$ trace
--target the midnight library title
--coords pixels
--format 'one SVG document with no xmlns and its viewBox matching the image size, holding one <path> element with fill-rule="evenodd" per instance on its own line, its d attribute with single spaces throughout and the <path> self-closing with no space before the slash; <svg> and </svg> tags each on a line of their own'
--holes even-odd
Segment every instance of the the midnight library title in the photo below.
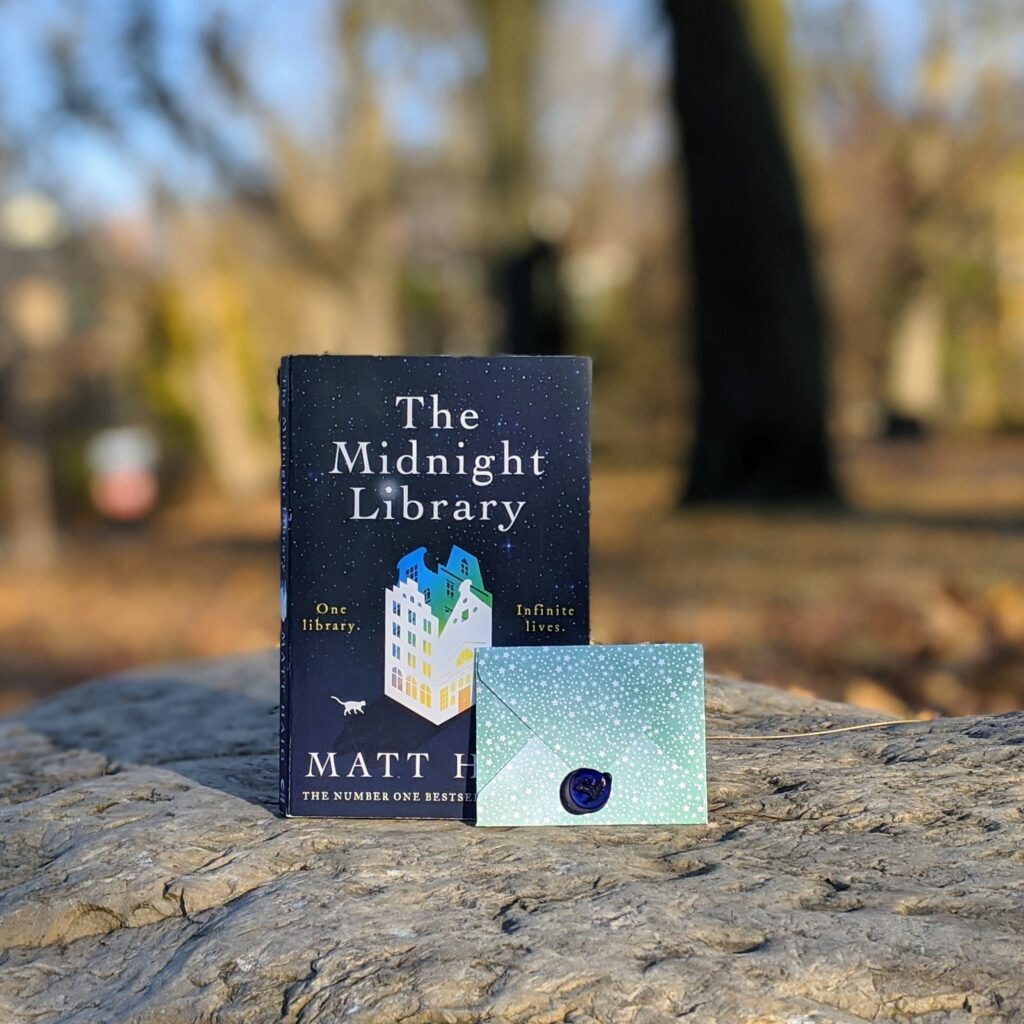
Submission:
<svg viewBox="0 0 1024 1024">
<path fill-rule="evenodd" d="M 468 452 L 466 438 L 459 438 L 455 455 L 424 451 L 418 437 L 410 437 L 400 452 L 390 449 L 387 441 L 333 441 L 333 464 L 330 475 L 379 476 L 377 487 L 355 486 L 349 487 L 349 520 L 439 520 L 496 522 L 499 533 L 508 532 L 516 524 L 528 503 L 524 500 L 418 499 L 400 479 L 419 476 L 464 477 L 476 488 L 487 488 L 499 477 L 544 476 L 546 456 L 537 449 L 529 453 L 515 451 L 509 438 L 499 440 L 496 451 Z M 396 396 L 395 405 L 403 430 L 460 431 L 467 434 L 480 428 L 479 412 L 469 407 L 456 412 L 441 405 L 438 394 Z"/>
</svg>

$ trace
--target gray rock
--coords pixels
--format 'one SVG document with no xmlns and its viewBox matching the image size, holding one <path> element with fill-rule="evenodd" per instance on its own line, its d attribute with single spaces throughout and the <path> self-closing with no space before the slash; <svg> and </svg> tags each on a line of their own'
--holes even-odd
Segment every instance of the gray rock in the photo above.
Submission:
<svg viewBox="0 0 1024 1024">
<path fill-rule="evenodd" d="M 79 687 L 0 723 L 0 1014 L 3 1024 L 374 1021 L 758 1022 L 959 1021 L 1024 1019 L 1024 714 L 951 720 L 779 742 L 720 741 L 709 745 L 712 824 L 706 827 L 478 830 L 460 823 L 283 820 L 276 815 L 276 662 L 269 655 L 120 676 Z M 764 734 L 852 724 L 873 717 L 842 705 L 805 701 L 756 685 L 712 680 L 708 694 L 709 732 Z"/>
</svg>

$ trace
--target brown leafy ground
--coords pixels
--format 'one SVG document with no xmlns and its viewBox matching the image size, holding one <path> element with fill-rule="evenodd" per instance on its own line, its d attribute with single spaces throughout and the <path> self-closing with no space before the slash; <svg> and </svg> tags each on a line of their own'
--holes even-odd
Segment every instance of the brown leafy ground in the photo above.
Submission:
<svg viewBox="0 0 1024 1024">
<path fill-rule="evenodd" d="M 1024 441 L 1009 439 L 995 443 L 862 446 L 843 455 L 844 475 L 858 511 L 840 515 L 764 515 L 718 510 L 669 512 L 676 484 L 669 470 L 597 470 L 593 501 L 593 634 L 596 641 L 698 640 L 706 644 L 708 668 L 897 713 L 926 710 L 957 714 L 1024 708 Z M 273 498 L 238 511 L 215 501 L 194 499 L 166 511 L 151 528 L 133 533 L 78 532 L 68 540 L 58 572 L 31 576 L 0 566 L 0 712 L 87 677 L 137 664 L 263 648 L 276 643 L 277 513 Z"/>
</svg>

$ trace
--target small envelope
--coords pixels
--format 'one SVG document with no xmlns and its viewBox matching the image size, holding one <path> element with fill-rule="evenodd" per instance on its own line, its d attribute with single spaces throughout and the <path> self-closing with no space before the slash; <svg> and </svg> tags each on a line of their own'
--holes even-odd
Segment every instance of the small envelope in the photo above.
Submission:
<svg viewBox="0 0 1024 1024">
<path fill-rule="evenodd" d="M 646 645 L 479 648 L 475 653 L 476 719 L 477 824 L 488 826 L 529 825 L 691 824 L 707 822 L 703 671 L 702 648 L 698 645 L 662 644 Z M 582 803 L 600 804 L 599 810 L 581 809 L 571 787 L 583 777 L 592 789 L 584 793 Z M 605 793 L 599 791 L 605 775 L 612 777 Z"/>
</svg>

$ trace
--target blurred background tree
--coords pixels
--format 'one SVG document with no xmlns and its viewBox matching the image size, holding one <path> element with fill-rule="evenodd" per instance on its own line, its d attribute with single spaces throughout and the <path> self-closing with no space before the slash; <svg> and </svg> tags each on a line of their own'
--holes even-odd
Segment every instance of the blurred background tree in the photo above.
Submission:
<svg viewBox="0 0 1024 1024">
<path fill-rule="evenodd" d="M 0 662 L 12 701 L 129 663 L 273 644 L 277 362 L 284 352 L 394 353 L 579 352 L 594 357 L 594 619 L 596 640 L 704 639 L 710 667 L 892 707 L 966 711 L 1024 703 L 1024 628 L 1021 427 L 1024 423 L 1024 22 L 1016 0 L 436 0 L 301 0 L 283 7 L 226 0 L 9 0 L 0 6 Z M 833 499 L 841 487 L 850 516 L 822 517 L 805 506 Z M 785 516 L 765 513 L 763 503 L 797 505 Z M 676 513 L 680 492 L 698 503 Z"/>
<path fill-rule="evenodd" d="M 826 429 L 825 324 L 794 165 L 789 153 L 784 118 L 787 61 L 786 14 L 781 0 L 723 1 L 665 0 L 673 31 L 673 94 L 681 131 L 693 283 L 695 369 L 697 382 L 696 424 L 684 498 L 692 502 L 828 502 L 837 498 Z"/>
<path fill-rule="evenodd" d="M 481 247 L 489 266 L 490 289 L 498 307 L 499 325 L 494 339 L 496 350 L 514 354 L 560 355 L 568 352 L 569 327 L 560 280 L 560 245 L 569 217 L 567 203 L 549 196 L 546 205 L 540 196 L 534 126 L 537 98 L 534 91 L 543 7 L 541 0 L 525 0 L 503 4 L 476 0 L 474 7 L 486 53 L 481 92 L 486 158 L 486 187 L 481 201 L 484 230 Z"/>
</svg>

